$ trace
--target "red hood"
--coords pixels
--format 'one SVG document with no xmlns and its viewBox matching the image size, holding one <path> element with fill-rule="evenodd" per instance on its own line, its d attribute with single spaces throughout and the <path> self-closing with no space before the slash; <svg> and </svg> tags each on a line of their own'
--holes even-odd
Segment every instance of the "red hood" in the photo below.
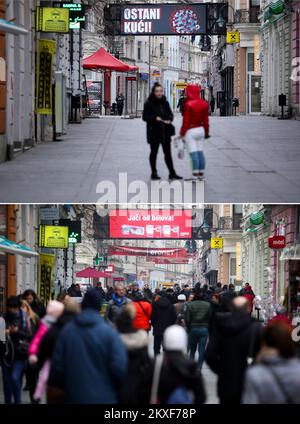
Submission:
<svg viewBox="0 0 300 424">
<path fill-rule="evenodd" d="M 200 85 L 187 85 L 186 90 L 187 101 L 188 100 L 192 100 L 199 99 L 200 97 L 201 88 Z"/>
</svg>

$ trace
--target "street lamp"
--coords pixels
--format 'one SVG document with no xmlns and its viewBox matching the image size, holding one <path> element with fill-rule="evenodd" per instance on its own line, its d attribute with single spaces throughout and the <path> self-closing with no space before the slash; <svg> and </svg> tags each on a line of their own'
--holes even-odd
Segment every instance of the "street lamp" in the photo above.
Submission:
<svg viewBox="0 0 300 424">
<path fill-rule="evenodd" d="M 235 12 L 235 11 L 233 7 L 230 5 L 228 5 L 226 4 L 222 6 L 219 11 L 219 16 L 216 22 L 219 28 L 224 28 L 226 25 L 226 23 L 233 24 L 234 22 L 229 23 L 225 19 L 222 12 L 227 7 L 231 8 L 233 12 L 233 17 Z"/>
</svg>

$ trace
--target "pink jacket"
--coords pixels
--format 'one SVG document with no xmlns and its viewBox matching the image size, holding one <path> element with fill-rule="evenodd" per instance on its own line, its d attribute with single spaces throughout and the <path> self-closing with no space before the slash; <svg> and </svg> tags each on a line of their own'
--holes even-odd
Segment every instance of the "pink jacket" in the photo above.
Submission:
<svg viewBox="0 0 300 424">
<path fill-rule="evenodd" d="M 38 355 L 39 347 L 42 340 L 47 332 L 49 328 L 49 325 L 43 320 L 41 320 L 39 327 L 37 331 L 30 344 L 29 349 L 29 355 Z"/>
</svg>

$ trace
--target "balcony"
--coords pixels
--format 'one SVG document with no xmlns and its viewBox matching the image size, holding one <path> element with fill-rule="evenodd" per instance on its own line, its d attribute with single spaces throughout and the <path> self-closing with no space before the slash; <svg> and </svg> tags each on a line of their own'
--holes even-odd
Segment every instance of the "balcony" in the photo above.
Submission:
<svg viewBox="0 0 300 424">
<path fill-rule="evenodd" d="M 237 231 L 241 230 L 242 215 L 234 215 L 231 217 L 220 217 L 219 224 L 219 230 L 224 231 Z"/>
<path fill-rule="evenodd" d="M 252 23 L 256 24 L 260 22 L 258 16 L 259 18 L 260 11 L 260 7 L 252 7 L 249 9 L 237 9 L 235 13 L 234 20 L 235 24 L 247 24 Z"/>
</svg>

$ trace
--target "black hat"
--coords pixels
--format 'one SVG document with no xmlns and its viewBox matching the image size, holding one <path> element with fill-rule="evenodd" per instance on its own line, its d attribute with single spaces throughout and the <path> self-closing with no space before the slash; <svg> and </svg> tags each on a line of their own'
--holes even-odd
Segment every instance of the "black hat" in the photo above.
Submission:
<svg viewBox="0 0 300 424">
<path fill-rule="evenodd" d="M 85 294 L 82 303 L 82 309 L 88 309 L 86 308 L 94 309 L 98 311 L 100 311 L 102 303 L 102 296 L 99 290 L 93 289 L 89 289 Z"/>
</svg>

